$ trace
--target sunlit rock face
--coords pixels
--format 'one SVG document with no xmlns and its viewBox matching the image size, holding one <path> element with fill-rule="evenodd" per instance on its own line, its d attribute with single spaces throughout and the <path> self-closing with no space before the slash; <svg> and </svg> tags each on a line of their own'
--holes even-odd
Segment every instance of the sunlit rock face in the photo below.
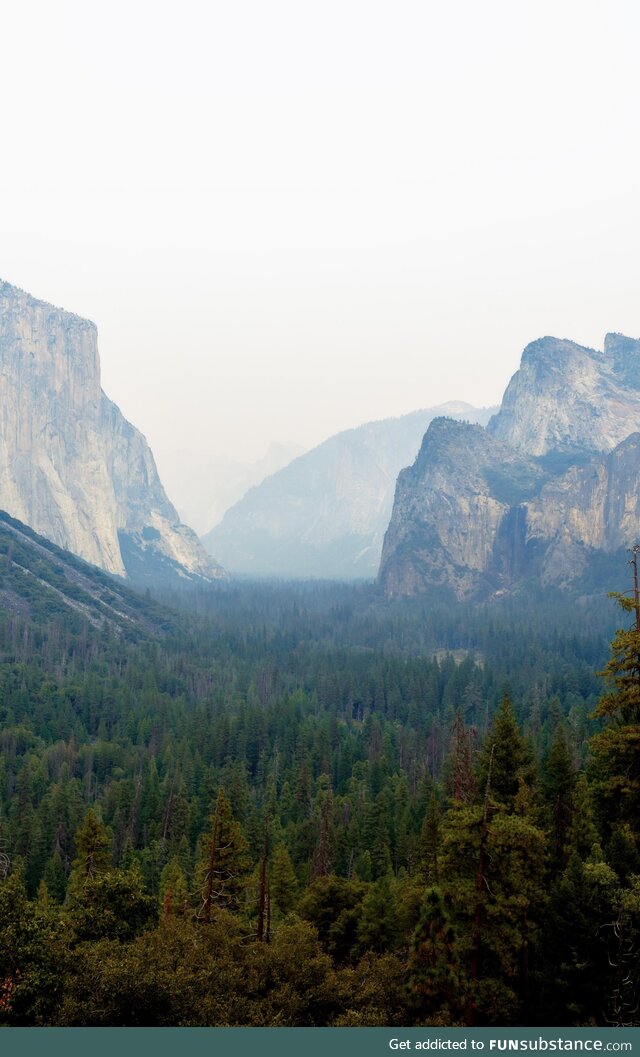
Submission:
<svg viewBox="0 0 640 1057">
<path fill-rule="evenodd" d="M 499 412 L 489 421 L 488 430 L 493 436 L 530 455 L 543 456 L 553 452 L 566 454 L 609 451 L 640 427 L 640 342 L 614 333 L 605 337 L 603 352 L 583 347 L 570 341 L 544 337 L 524 348 L 520 368 L 508 384 Z"/>
<path fill-rule="evenodd" d="M 640 530 L 640 341 L 609 333 L 602 353 L 548 337 L 526 347 L 520 368 L 508 386 L 500 411 L 490 420 L 487 429 L 440 419 L 432 423 L 415 463 L 399 475 L 393 511 L 383 547 L 379 579 L 389 597 L 409 596 L 442 586 L 461 598 L 486 596 L 522 585 L 527 579 L 564 585 L 581 577 L 595 555 L 611 555 L 639 540 Z"/>
<path fill-rule="evenodd" d="M 521 547 L 522 527 L 517 516 L 510 514 L 539 490 L 547 475 L 534 459 L 525 456 L 494 438 L 482 427 L 439 418 L 430 425 L 415 463 L 399 474 L 392 517 L 385 537 L 380 568 L 380 580 L 387 594 L 394 597 L 417 594 L 433 586 L 450 587 L 459 598 L 478 594 L 516 576 L 523 562 Z"/>
<path fill-rule="evenodd" d="M 221 573 L 218 565 L 207 556 L 194 533 L 181 523 L 159 480 L 152 454 L 145 440 L 101 390 L 96 326 L 85 319 L 36 299 L 7 283 L 0 282 L 0 507 L 62 547 L 115 575 L 139 577 L 147 567 L 184 576 L 213 578 Z"/>
</svg>

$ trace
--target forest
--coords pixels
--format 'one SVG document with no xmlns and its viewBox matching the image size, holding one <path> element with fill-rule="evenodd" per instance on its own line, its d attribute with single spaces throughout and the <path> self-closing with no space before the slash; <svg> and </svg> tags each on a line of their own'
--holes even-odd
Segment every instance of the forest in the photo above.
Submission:
<svg viewBox="0 0 640 1057">
<path fill-rule="evenodd" d="M 6 1025 L 345 1025 L 637 1025 L 640 1021 L 640 636 L 625 597 L 609 600 L 604 592 L 579 596 L 534 587 L 476 606 L 433 595 L 416 602 L 388 603 L 372 585 L 237 583 L 136 600 L 126 624 L 95 626 L 51 595 L 0 612 L 0 1023 Z M 5 586 L 18 575 L 5 560 L 0 581 Z"/>
</svg>

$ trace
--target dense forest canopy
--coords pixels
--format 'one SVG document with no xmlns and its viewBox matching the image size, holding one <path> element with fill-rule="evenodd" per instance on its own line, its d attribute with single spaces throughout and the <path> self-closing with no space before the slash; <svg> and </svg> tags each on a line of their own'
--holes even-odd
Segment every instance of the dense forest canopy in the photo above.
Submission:
<svg viewBox="0 0 640 1057">
<path fill-rule="evenodd" d="M 96 626 L 49 595 L 34 598 L 28 614 L 15 605 L 0 615 L 0 1019 L 7 1024 L 637 1024 L 640 937 L 639 758 L 640 637 L 628 627 L 615 638 L 605 697 L 600 676 L 621 613 L 603 594 L 579 597 L 534 588 L 475 607 L 440 597 L 390 604 L 371 585 L 239 583 L 138 602 L 139 618 Z M 5 559 L 3 589 L 16 572 Z"/>
</svg>

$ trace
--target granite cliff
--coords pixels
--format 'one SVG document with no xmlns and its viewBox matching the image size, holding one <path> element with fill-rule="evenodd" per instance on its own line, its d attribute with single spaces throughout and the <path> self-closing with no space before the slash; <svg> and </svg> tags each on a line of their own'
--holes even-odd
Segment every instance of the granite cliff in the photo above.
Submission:
<svg viewBox="0 0 640 1057">
<path fill-rule="evenodd" d="M 609 333 L 600 352 L 548 337 L 526 347 L 520 369 L 510 381 L 499 411 L 485 429 L 441 419 L 432 422 L 415 463 L 399 475 L 391 520 L 385 537 L 380 568 L 380 581 L 388 596 L 413 595 L 435 587 L 451 589 L 458 597 L 480 597 L 515 587 L 528 578 L 563 585 L 582 577 L 596 555 L 610 555 L 638 540 L 640 530 L 640 341 Z"/>
<path fill-rule="evenodd" d="M 487 428 L 493 436 L 532 456 L 543 456 L 552 453 L 567 456 L 610 450 L 640 426 L 640 342 L 617 334 L 607 334 L 602 352 L 587 348 L 570 341 L 546 337 L 529 344 L 523 352 L 520 367 L 507 386 L 499 412 L 490 420 Z"/>
<path fill-rule="evenodd" d="M 220 575 L 221 569 L 205 552 L 193 531 L 182 525 L 159 480 L 153 456 L 145 440 L 101 390 L 96 328 L 93 323 L 39 300 L 5 282 L 0 282 L 0 507 L 53 542 L 112 574 L 140 581 L 175 575 L 210 579 Z"/>
<path fill-rule="evenodd" d="M 381 560 L 380 577 L 383 587 L 390 596 L 414 595 L 430 587 L 449 587 L 460 597 L 475 595 L 498 585 L 505 578 L 515 575 L 517 560 L 511 544 L 513 513 L 530 497 L 539 491 L 547 475 L 537 461 L 525 456 L 494 438 L 480 426 L 439 418 L 431 422 L 414 465 L 399 473 L 392 518 L 385 537 Z"/>
</svg>

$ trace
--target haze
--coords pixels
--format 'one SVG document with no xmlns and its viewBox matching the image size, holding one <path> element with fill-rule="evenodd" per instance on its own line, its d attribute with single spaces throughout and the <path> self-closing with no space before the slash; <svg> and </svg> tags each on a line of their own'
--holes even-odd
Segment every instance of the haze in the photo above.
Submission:
<svg viewBox="0 0 640 1057">
<path fill-rule="evenodd" d="M 104 388 L 159 452 L 182 449 L 256 459 L 274 439 L 310 446 L 342 428 L 454 399 L 487 405 L 498 401 L 527 341 L 548 333 L 600 347 L 607 329 L 640 335 L 638 226 L 638 8 L 632 2 L 396 2 L 333 2 L 137 3 L 23 2 L 4 6 L 0 58 L 3 116 L 0 233 L 0 275 L 36 295 L 93 319 L 98 324 Z"/>
</svg>

